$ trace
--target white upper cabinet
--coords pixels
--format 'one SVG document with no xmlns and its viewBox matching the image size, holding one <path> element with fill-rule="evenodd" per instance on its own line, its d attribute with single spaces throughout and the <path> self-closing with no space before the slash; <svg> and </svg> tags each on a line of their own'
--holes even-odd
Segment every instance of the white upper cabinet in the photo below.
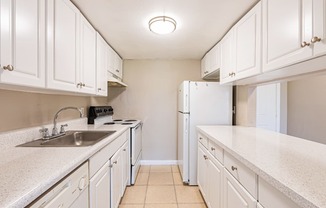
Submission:
<svg viewBox="0 0 326 208">
<path fill-rule="evenodd" d="M 108 55 L 109 51 L 109 47 L 107 43 L 105 41 L 100 35 L 101 34 L 97 33 L 97 51 L 96 55 L 97 61 L 96 67 L 97 73 L 97 91 L 97 95 L 107 96 L 107 76 L 108 64 L 108 60 L 109 56 Z"/>
<path fill-rule="evenodd" d="M 290 65 L 307 59 L 313 55 L 311 42 L 312 36 L 312 0 L 263 0 L 263 70 L 268 71 Z"/>
<path fill-rule="evenodd" d="M 81 58 L 80 61 L 81 61 L 79 78 L 80 82 L 76 84 L 80 87 L 80 91 L 92 94 L 96 94 L 96 37 L 96 32 L 95 30 L 89 22 L 81 15 L 81 47 L 80 54 Z"/>
<path fill-rule="evenodd" d="M 221 41 L 221 63 L 220 82 L 225 83 L 233 81 L 255 75 L 261 73 L 261 3 L 259 2 L 256 6 L 249 11 L 227 34 Z"/>
<path fill-rule="evenodd" d="M 221 55 L 220 48 L 220 44 L 217 44 L 207 53 L 201 61 L 201 77 L 205 79 L 217 79 L 219 74 L 220 64 L 220 53 Z"/>
<path fill-rule="evenodd" d="M 123 71 L 122 66 L 123 62 L 119 55 L 109 46 L 109 72 L 114 75 L 115 75 L 116 78 L 122 79 L 123 77 Z"/>
<path fill-rule="evenodd" d="M 224 37 L 221 41 L 221 63 L 220 78 L 220 82 L 223 83 L 229 82 L 234 80 L 236 63 L 235 65 L 236 58 L 235 60 L 235 46 L 234 35 L 234 31 L 232 28 Z"/>
<path fill-rule="evenodd" d="M 47 19 L 47 33 L 48 37 L 47 44 L 47 87 L 49 88 L 70 91 L 75 91 L 79 88 L 78 81 L 79 60 L 80 42 L 79 40 L 80 36 L 80 11 L 68 0 L 48 0 Z"/>
<path fill-rule="evenodd" d="M 236 53 L 236 76 L 235 74 L 236 79 L 239 79 L 255 75 L 261 73 L 261 32 L 262 34 L 261 27 L 261 1 L 256 6 L 247 13 L 234 27 L 234 33 L 236 45 L 235 51 Z"/>
<path fill-rule="evenodd" d="M 45 18 L 45 0 L 30 0 L 27 4 L 25 0 L 1 0 L 0 6 L 1 8 L 0 16 L 1 34 L 1 41 L 0 45 L 1 50 L 0 57 L 1 62 L 0 77 L 0 83 L 37 87 L 45 87 Z"/>
<path fill-rule="evenodd" d="M 312 42 L 313 42 L 314 51 L 314 55 L 317 56 L 325 54 L 326 50 L 326 17 L 325 19 L 326 13 L 326 0 L 313 0 L 313 35 L 311 41 Z"/>
</svg>

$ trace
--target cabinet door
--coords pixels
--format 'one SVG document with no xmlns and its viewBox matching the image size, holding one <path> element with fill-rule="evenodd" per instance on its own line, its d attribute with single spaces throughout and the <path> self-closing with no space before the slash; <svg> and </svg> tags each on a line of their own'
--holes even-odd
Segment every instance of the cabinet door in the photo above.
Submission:
<svg viewBox="0 0 326 208">
<path fill-rule="evenodd" d="M 236 57 L 236 76 L 235 74 L 236 79 L 244 78 L 258 74 L 261 72 L 261 11 L 261 2 L 260 2 L 252 9 L 234 26 L 234 30 L 236 45 L 235 51 Z"/>
<path fill-rule="evenodd" d="M 120 199 L 122 196 L 121 192 L 122 186 L 122 178 L 123 180 L 122 173 L 122 165 L 121 150 L 118 150 L 111 159 L 111 203 L 111 208 L 118 208 L 120 200 Z"/>
<path fill-rule="evenodd" d="M 215 163 L 212 161 L 216 159 L 214 159 L 210 158 L 208 166 L 208 174 L 207 178 L 210 180 L 207 182 L 208 190 L 208 200 L 209 208 L 222 208 L 222 179 L 223 167 L 219 162 L 215 161 Z"/>
<path fill-rule="evenodd" d="M 206 69 L 206 64 L 207 54 L 202 58 L 201 63 L 201 75 L 202 79 L 207 73 L 208 75 L 207 67 Z"/>
<path fill-rule="evenodd" d="M 91 178 L 90 183 L 90 208 L 106 208 L 110 207 L 110 173 L 109 162 L 108 162 Z"/>
<path fill-rule="evenodd" d="M 121 196 L 122 196 L 126 187 L 129 183 L 130 175 L 130 156 L 129 145 L 129 141 L 128 141 L 123 145 L 122 150 L 122 177 L 123 177 L 122 181 L 123 181 L 122 185 L 122 189 Z"/>
<path fill-rule="evenodd" d="M 113 70 L 111 72 L 119 78 L 122 79 L 122 60 L 118 54 L 112 49 L 111 48 L 111 53 L 113 54 L 111 54 L 113 61 Z"/>
<path fill-rule="evenodd" d="M 313 24 L 314 22 L 313 29 L 313 37 L 315 37 L 315 40 L 313 40 L 313 44 L 314 50 L 314 55 L 317 56 L 325 54 L 326 50 L 326 17 L 325 19 L 326 13 L 326 0 L 314 0 L 313 3 Z"/>
<path fill-rule="evenodd" d="M 108 60 L 108 47 L 109 47 L 103 38 L 97 33 L 97 62 L 96 66 L 97 74 L 97 95 L 107 96 L 107 80 Z"/>
<path fill-rule="evenodd" d="M 1 67 L 0 71 L 1 77 L 0 76 L 1 83 L 13 84 L 38 87 L 45 87 L 45 5 L 45 0 L 30 0 L 27 4 L 25 0 L 1 0 L 1 10 L 0 15 L 1 23 Z M 10 69 L 8 71 L 8 65 Z"/>
<path fill-rule="evenodd" d="M 48 71 L 47 84 L 49 88 L 70 91 L 77 91 L 77 72 L 79 69 L 79 45 L 80 11 L 68 0 L 48 0 L 47 23 L 47 62 L 48 66 L 47 67 Z"/>
<path fill-rule="evenodd" d="M 221 61 L 220 78 L 220 82 L 223 84 L 234 80 L 234 74 L 236 69 L 235 62 L 235 48 L 234 33 L 233 29 L 231 29 L 222 40 L 221 43 Z"/>
<path fill-rule="evenodd" d="M 207 189 L 207 181 L 208 167 L 208 163 L 209 163 L 206 151 L 203 146 L 199 143 L 197 144 L 199 145 L 198 152 L 198 170 L 197 175 L 198 173 L 197 179 L 198 185 L 201 192 L 205 200 L 208 201 Z"/>
<path fill-rule="evenodd" d="M 79 83 L 81 83 L 81 86 L 79 86 L 82 92 L 90 93 L 91 94 L 95 94 L 96 80 L 96 32 L 95 30 L 89 22 L 81 15 L 81 60 L 80 73 L 78 77 L 79 77 Z"/>
<path fill-rule="evenodd" d="M 256 206 L 256 201 L 236 179 L 226 170 L 224 170 L 224 191 L 223 189 L 224 195 L 224 200 L 223 198 L 224 204 L 223 208 L 255 208 Z"/>
<path fill-rule="evenodd" d="M 213 72 L 214 71 L 219 69 L 220 67 L 220 44 L 218 44 L 214 46 L 211 51 L 210 60 L 210 66 L 209 73 Z"/>
<path fill-rule="evenodd" d="M 312 36 L 312 0 L 264 0 L 263 3 L 263 70 L 267 71 L 287 66 L 304 60 L 312 56 L 312 47 L 303 43 L 305 42 L 309 44 Z M 301 44 L 304 44 L 302 47 Z"/>
</svg>

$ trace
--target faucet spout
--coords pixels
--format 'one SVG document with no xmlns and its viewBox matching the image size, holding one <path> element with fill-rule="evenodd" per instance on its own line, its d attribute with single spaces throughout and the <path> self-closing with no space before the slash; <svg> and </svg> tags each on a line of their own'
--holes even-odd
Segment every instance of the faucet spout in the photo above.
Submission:
<svg viewBox="0 0 326 208">
<path fill-rule="evenodd" d="M 53 136 L 57 136 L 59 134 L 57 128 L 57 119 L 59 115 L 62 111 L 70 109 L 75 110 L 77 110 L 80 114 L 81 119 L 84 116 L 82 111 L 83 110 L 76 107 L 63 107 L 65 108 L 61 108 L 55 115 L 53 121 L 52 137 Z"/>
</svg>

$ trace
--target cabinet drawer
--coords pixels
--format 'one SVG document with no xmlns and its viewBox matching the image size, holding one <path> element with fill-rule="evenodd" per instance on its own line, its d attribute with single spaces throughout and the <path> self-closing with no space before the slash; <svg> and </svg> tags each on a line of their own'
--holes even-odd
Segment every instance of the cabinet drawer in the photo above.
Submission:
<svg viewBox="0 0 326 208">
<path fill-rule="evenodd" d="M 299 206 L 295 204 L 292 200 L 287 197 L 282 193 L 278 190 L 272 186 L 264 180 L 260 178 L 259 179 L 258 183 L 259 185 L 259 189 L 258 187 L 259 193 L 259 199 L 258 199 L 261 205 L 265 208 L 284 207 L 295 208 L 299 208 Z"/>
<path fill-rule="evenodd" d="M 219 146 L 213 142 L 211 141 L 209 141 L 209 145 L 208 148 L 210 153 L 218 160 L 223 164 L 223 149 Z"/>
<path fill-rule="evenodd" d="M 225 151 L 224 158 L 224 165 L 227 170 L 243 185 L 254 198 L 257 198 L 257 191 L 256 174 L 232 156 L 226 152 Z"/>
<path fill-rule="evenodd" d="M 203 145 L 207 150 L 208 148 L 208 139 L 202 135 L 200 134 L 198 134 L 198 140 L 202 145 L 203 143 Z"/>
</svg>

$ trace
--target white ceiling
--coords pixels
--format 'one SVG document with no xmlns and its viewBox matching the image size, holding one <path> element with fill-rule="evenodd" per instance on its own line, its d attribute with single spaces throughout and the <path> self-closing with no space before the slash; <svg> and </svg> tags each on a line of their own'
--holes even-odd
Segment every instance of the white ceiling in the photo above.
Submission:
<svg viewBox="0 0 326 208">
<path fill-rule="evenodd" d="M 201 59 L 206 52 L 216 43 L 218 42 L 234 23 L 250 9 L 259 0 L 71 0 L 82 12 L 113 48 L 121 55 L 123 59 Z M 148 22 L 152 17 L 164 15 L 169 16 L 177 20 L 177 29 L 172 34 L 164 35 L 158 35 L 149 31 L 148 26 Z"/>
</svg>

